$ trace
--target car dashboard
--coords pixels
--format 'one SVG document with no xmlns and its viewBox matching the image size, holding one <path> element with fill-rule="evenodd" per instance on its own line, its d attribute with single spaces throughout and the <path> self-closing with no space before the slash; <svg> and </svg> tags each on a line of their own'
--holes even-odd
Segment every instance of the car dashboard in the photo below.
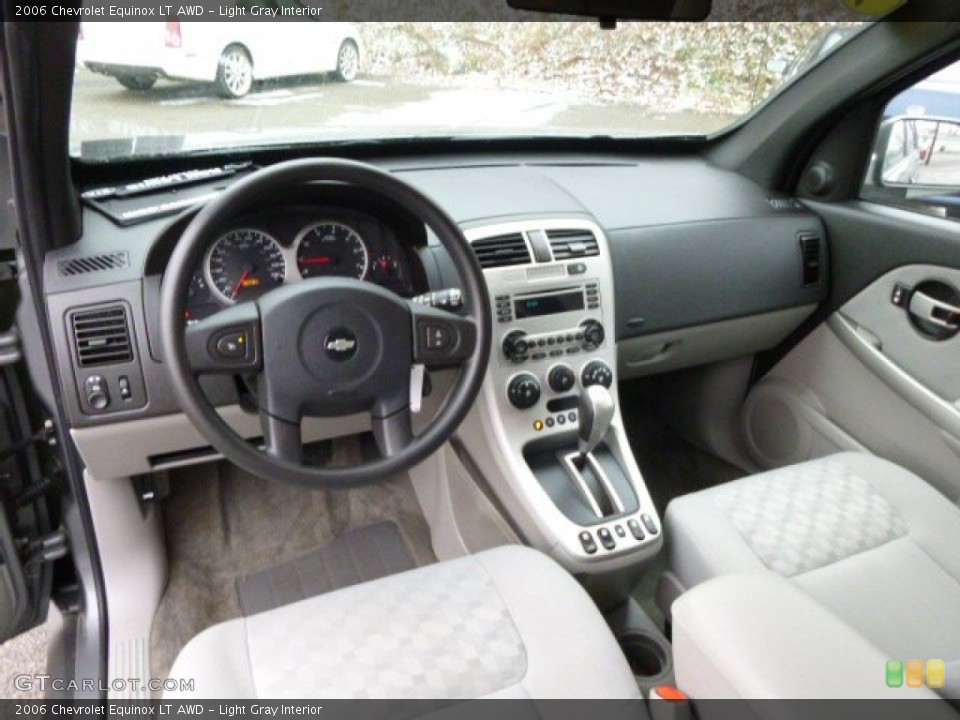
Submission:
<svg viewBox="0 0 960 720">
<path fill-rule="evenodd" d="M 715 167 L 696 155 L 659 157 L 565 154 L 448 156 L 373 160 L 437 202 L 474 243 L 493 244 L 495 259 L 480 258 L 492 297 L 508 286 L 514 291 L 564 288 L 583 277 L 605 277 L 597 288 L 606 340 L 599 349 L 617 381 L 756 353 L 782 342 L 827 297 L 829 276 L 827 238 L 820 219 L 791 198 L 773 197 L 743 177 Z M 159 327 L 159 301 L 164 269 L 182 233 L 199 208 L 253 168 L 175 187 L 146 190 L 106 209 L 98 202 L 84 203 L 82 237 L 75 245 L 47 254 L 45 285 L 62 391 L 77 446 L 92 475 L 105 478 L 135 475 L 218 456 L 177 407 L 164 366 Z M 405 208 L 343 184 L 313 183 L 283 195 L 267 196 L 218 231 L 194 273 L 184 321 L 195 321 L 282 284 L 325 275 L 357 277 L 408 298 L 462 285 L 449 258 L 428 228 Z M 536 336 L 566 328 L 566 314 L 521 320 L 496 315 L 489 381 L 494 399 L 524 427 L 547 421 L 545 406 L 521 412 L 506 402 L 513 358 L 504 342 L 519 330 Z M 599 240 L 600 256 L 575 257 L 580 245 L 554 247 L 548 262 L 510 258 L 509 242 L 529 243 L 537 228 L 588 229 Z M 201 377 L 205 392 L 236 430 L 254 441 L 262 431 L 236 377 Z M 318 439 L 367 430 L 369 416 L 312 420 L 304 439 Z M 102 356 L 83 339 L 107 324 L 123 338 L 119 356 Z M 526 359 L 525 367 L 545 386 L 552 356 Z M 585 262 L 589 275 L 571 275 Z M 106 390 L 106 402 L 90 388 Z M 552 400 L 548 389 L 540 405 Z"/>
</svg>

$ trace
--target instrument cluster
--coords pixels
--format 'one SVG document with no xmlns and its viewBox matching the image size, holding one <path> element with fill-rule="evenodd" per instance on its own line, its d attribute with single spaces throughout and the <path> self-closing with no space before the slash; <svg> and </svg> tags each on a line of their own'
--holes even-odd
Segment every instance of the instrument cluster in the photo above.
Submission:
<svg viewBox="0 0 960 720">
<path fill-rule="evenodd" d="M 374 218 L 359 212 L 339 211 L 322 212 L 313 210 L 249 218 L 224 232 L 209 247 L 191 282 L 186 308 L 187 321 L 199 320 L 235 303 L 253 300 L 284 284 L 320 277 L 347 277 L 376 283 L 406 297 L 415 294 L 410 259 L 391 228 Z"/>
</svg>

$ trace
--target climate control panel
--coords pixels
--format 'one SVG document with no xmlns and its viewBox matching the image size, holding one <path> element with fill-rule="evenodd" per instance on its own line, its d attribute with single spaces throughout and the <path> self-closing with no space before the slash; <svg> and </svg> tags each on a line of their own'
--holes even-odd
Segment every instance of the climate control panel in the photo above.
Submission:
<svg viewBox="0 0 960 720">
<path fill-rule="evenodd" d="M 604 360 L 592 360 L 580 366 L 579 373 L 565 363 L 559 363 L 548 368 L 543 378 L 532 372 L 521 372 L 511 377 L 507 383 L 506 396 L 510 404 L 518 410 L 528 410 L 537 406 L 544 394 L 544 383 L 553 395 L 565 395 L 566 397 L 552 399 L 546 404 L 554 409 L 571 410 L 576 407 L 575 394 L 578 377 L 582 388 L 599 384 L 609 388 L 612 384 L 614 377 L 612 369 Z M 563 401 L 570 401 L 569 408 Z"/>
</svg>

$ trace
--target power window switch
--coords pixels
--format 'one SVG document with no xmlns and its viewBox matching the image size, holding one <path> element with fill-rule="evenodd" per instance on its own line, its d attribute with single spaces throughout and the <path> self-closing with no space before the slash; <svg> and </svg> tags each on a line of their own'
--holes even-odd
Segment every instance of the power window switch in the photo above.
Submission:
<svg viewBox="0 0 960 720">
<path fill-rule="evenodd" d="M 591 533 L 585 530 L 579 534 L 579 539 L 584 550 L 588 554 L 593 554 L 597 552 L 597 545 Z"/>
<path fill-rule="evenodd" d="M 597 535 L 606 550 L 613 550 L 616 546 L 616 542 L 612 534 L 608 528 L 601 528 L 597 531 Z"/>
</svg>

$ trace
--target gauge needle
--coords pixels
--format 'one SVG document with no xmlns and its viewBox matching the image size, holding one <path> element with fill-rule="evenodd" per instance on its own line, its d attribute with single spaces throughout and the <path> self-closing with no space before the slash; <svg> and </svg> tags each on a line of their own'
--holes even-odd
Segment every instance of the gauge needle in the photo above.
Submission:
<svg viewBox="0 0 960 720">
<path fill-rule="evenodd" d="M 231 299 L 236 299 L 245 282 L 249 277 L 251 273 L 251 269 L 247 268 L 244 271 L 234 289 L 231 296 Z"/>
<path fill-rule="evenodd" d="M 330 264 L 333 262 L 333 258 L 329 256 L 315 256 L 317 257 L 302 258 L 300 262 L 307 265 L 317 265 Z"/>
</svg>

